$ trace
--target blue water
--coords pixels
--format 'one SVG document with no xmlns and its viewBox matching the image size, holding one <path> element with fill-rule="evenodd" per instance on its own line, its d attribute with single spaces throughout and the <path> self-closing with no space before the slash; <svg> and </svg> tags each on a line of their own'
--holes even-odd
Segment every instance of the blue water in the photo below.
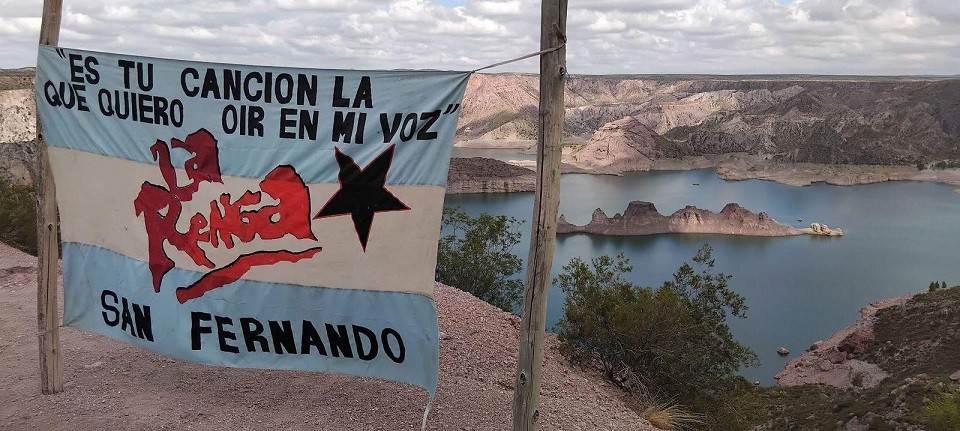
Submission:
<svg viewBox="0 0 960 431">
<path fill-rule="evenodd" d="M 773 375 L 782 369 L 787 360 L 800 354 L 815 340 L 825 339 L 857 318 L 859 308 L 876 300 L 925 289 L 931 280 L 945 280 L 951 284 L 960 282 L 960 199 L 951 186 L 920 182 L 900 182 L 844 187 L 817 184 L 809 187 L 796 187 L 756 180 L 733 182 L 720 180 L 713 170 L 637 173 L 622 176 L 564 175 L 561 181 L 561 211 L 572 224 L 587 223 L 594 209 L 600 207 L 610 216 L 624 210 L 630 200 L 651 200 L 664 215 L 690 204 L 716 212 L 731 201 L 757 212 L 764 211 L 782 223 L 802 227 L 816 221 L 844 229 L 845 238 L 803 236 L 780 238 L 739 237 L 716 235 L 661 235 L 638 237 L 608 237 L 583 234 L 559 236 L 553 267 L 555 276 L 573 256 L 588 259 L 599 255 L 625 253 L 635 268 L 631 280 L 643 286 L 659 286 L 705 242 L 713 246 L 718 270 L 733 276 L 731 287 L 745 297 L 750 308 L 745 319 L 735 319 L 730 323 L 738 340 L 757 351 L 763 365 L 742 372 L 748 379 L 774 385 Z M 487 213 L 504 214 L 523 219 L 523 240 L 514 253 L 526 259 L 534 194 L 447 195 L 446 206 L 460 206 L 472 214 Z M 548 328 L 560 319 L 564 294 L 554 286 L 548 302 Z M 782 344 L 794 353 L 788 358 L 780 358 L 775 352 Z"/>
</svg>

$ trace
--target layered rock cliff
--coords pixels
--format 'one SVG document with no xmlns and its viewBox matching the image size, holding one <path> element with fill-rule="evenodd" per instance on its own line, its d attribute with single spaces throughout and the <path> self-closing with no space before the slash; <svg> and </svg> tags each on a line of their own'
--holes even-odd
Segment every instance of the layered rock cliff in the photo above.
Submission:
<svg viewBox="0 0 960 431">
<path fill-rule="evenodd" d="M 914 165 L 923 162 L 960 158 L 960 104 L 960 79 L 856 77 L 797 77 L 631 76 L 572 76 L 566 81 L 566 114 L 565 133 L 575 149 L 564 161 L 584 168 L 608 171 L 648 170 L 652 159 L 681 158 L 728 153 L 743 153 L 783 163 L 800 163 L 876 165 Z M 537 76 L 512 74 L 490 75 L 476 74 L 470 81 L 459 128 L 461 139 L 534 139 L 536 135 Z"/>
<path fill-rule="evenodd" d="M 4 174 L 8 174 L 20 181 L 27 182 L 31 181 L 31 176 L 29 170 L 33 157 L 33 141 L 36 136 L 36 110 L 33 89 L 15 89 L 13 90 L 0 90 L 0 169 Z M 0 88 L 7 86 L 9 79 L 0 80 Z"/>
<path fill-rule="evenodd" d="M 535 190 L 535 171 L 490 158 L 472 157 L 474 158 L 452 158 L 448 174 L 446 194 L 527 192 Z"/>
<path fill-rule="evenodd" d="M 756 236 L 792 236 L 804 234 L 837 236 L 828 227 L 826 231 L 817 223 L 817 229 L 800 229 L 781 224 L 764 212 L 755 213 L 734 203 L 728 204 L 718 213 L 690 206 L 680 209 L 670 215 L 661 215 L 653 203 L 641 201 L 632 201 L 623 213 L 609 217 L 599 208 L 595 210 L 589 223 L 583 226 L 572 225 L 561 215 L 557 230 L 559 234 L 576 233 L 585 233 L 618 236 L 635 236 L 668 233 L 690 233 Z"/>
</svg>

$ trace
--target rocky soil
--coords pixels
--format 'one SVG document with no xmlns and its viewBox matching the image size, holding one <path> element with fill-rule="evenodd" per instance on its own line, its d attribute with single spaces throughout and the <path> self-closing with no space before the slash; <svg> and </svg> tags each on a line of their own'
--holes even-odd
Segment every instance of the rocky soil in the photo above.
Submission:
<svg viewBox="0 0 960 431">
<path fill-rule="evenodd" d="M 599 208 L 595 210 L 589 223 L 583 226 L 574 225 L 566 221 L 565 217 L 561 215 L 557 228 L 559 234 L 584 233 L 604 235 L 627 236 L 649 235 L 667 233 L 685 233 L 718 234 L 750 236 L 792 236 L 806 234 L 832 236 L 843 236 L 843 230 L 833 229 L 817 223 L 812 224 L 811 228 L 796 228 L 781 224 L 764 212 L 755 213 L 734 203 L 728 204 L 718 213 L 690 206 L 680 209 L 670 215 L 661 215 L 653 203 L 641 201 L 632 201 L 623 213 L 609 217 Z"/>
<path fill-rule="evenodd" d="M 0 401 L 0 429 L 36 430 L 113 429 L 147 430 L 176 429 L 303 429 L 418 430 L 426 396 L 422 389 L 394 383 L 332 374 L 208 367 L 170 359 L 96 335 L 69 328 L 61 330 L 64 392 L 47 396 L 39 395 L 36 335 L 36 259 L 0 243 Z M 429 430 L 510 430 L 519 320 L 459 290 L 438 284 L 436 288 L 441 336 L 439 392 L 430 416 Z M 542 430 L 650 430 L 654 429 L 627 406 L 631 401 L 600 376 L 570 366 L 558 352 L 556 336 L 547 335 L 540 415 Z"/>
</svg>

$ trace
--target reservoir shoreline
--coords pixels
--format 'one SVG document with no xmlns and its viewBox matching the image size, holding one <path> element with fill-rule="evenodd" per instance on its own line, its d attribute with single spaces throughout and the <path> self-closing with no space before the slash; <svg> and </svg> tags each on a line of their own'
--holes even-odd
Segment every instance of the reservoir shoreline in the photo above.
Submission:
<svg viewBox="0 0 960 431">
<path fill-rule="evenodd" d="M 761 356 L 762 367 L 745 370 L 744 377 L 770 385 L 776 384 L 773 375 L 781 371 L 789 359 L 775 353 L 781 345 L 794 352 L 804 352 L 813 340 L 826 339 L 856 318 L 857 310 L 865 304 L 915 291 L 935 280 L 960 280 L 960 271 L 950 257 L 955 255 L 955 238 L 960 237 L 960 202 L 952 187 L 931 182 L 897 181 L 852 187 L 831 187 L 824 184 L 796 187 L 769 181 L 723 181 L 713 169 L 639 172 L 619 175 L 566 175 L 562 177 L 560 212 L 570 224 L 588 225 L 597 207 L 610 216 L 624 212 L 628 202 L 639 200 L 653 202 L 662 214 L 671 214 L 689 205 L 717 211 L 732 202 L 795 227 L 806 227 L 815 222 L 843 228 L 843 239 L 813 235 L 774 237 L 694 233 L 630 236 L 575 234 L 558 235 L 553 277 L 574 257 L 587 258 L 624 253 L 635 270 L 628 278 L 639 286 L 659 286 L 705 242 L 714 247 L 719 270 L 734 276 L 731 285 L 746 298 L 751 308 L 746 319 L 730 322 L 735 334 Z M 447 195 L 446 206 L 458 206 L 473 216 L 486 212 L 521 219 L 521 242 L 512 251 L 522 258 L 528 245 L 528 220 L 533 203 L 533 193 L 476 193 Z M 551 288 L 547 326 L 556 322 L 562 314 L 563 292 Z"/>
<path fill-rule="evenodd" d="M 914 166 L 880 165 L 834 165 L 810 163 L 790 163 L 765 160 L 761 157 L 735 153 L 690 157 L 679 159 L 658 159 L 646 166 L 636 166 L 597 168 L 585 167 L 564 163 L 563 174 L 618 175 L 634 172 L 665 171 L 685 171 L 705 169 L 715 169 L 718 178 L 729 181 L 740 181 L 754 179 L 801 187 L 805 187 L 817 183 L 839 186 L 863 185 L 895 181 L 916 181 L 940 183 L 958 187 L 955 192 L 960 194 L 960 169 L 929 169 L 919 170 Z M 448 178 L 448 194 L 473 193 L 503 193 L 530 192 L 534 191 L 535 162 L 530 160 L 514 160 L 504 161 L 482 157 L 468 158 L 473 161 L 455 174 L 457 160 L 467 160 L 454 156 Z M 518 171 L 516 167 L 523 168 L 527 171 Z"/>
</svg>

